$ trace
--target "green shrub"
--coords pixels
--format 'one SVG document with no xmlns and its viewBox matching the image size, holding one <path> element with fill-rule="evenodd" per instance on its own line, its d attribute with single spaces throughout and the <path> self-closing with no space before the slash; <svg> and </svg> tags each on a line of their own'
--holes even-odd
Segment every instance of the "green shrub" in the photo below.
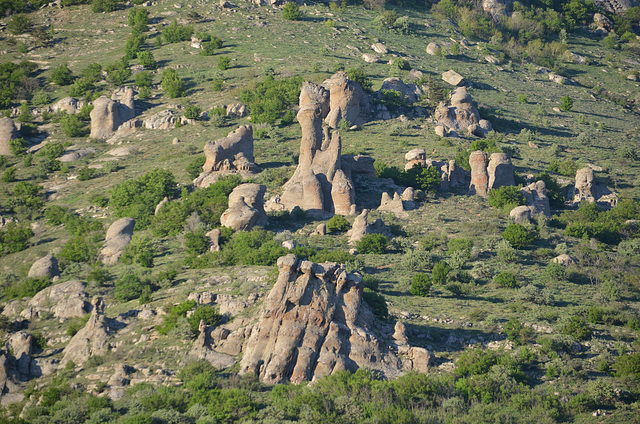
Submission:
<svg viewBox="0 0 640 424">
<path fill-rule="evenodd" d="M 124 60 L 119 60 L 110 65 L 105 68 L 107 75 L 106 79 L 108 83 L 117 86 L 123 85 L 128 79 L 131 75 L 131 71 L 128 66 L 128 61 Z"/>
<path fill-rule="evenodd" d="M 202 45 L 201 43 L 202 49 L 201 47 L 200 55 L 205 56 L 211 56 L 215 54 L 215 52 L 223 47 L 223 41 L 215 36 L 209 36 L 209 40 L 203 40 Z"/>
<path fill-rule="evenodd" d="M 488 373 L 492 366 L 497 365 L 497 354 L 489 350 L 484 350 L 479 347 L 474 349 L 468 349 L 464 351 L 455 363 L 456 367 L 455 373 L 464 377 L 466 376 L 481 375 Z"/>
<path fill-rule="evenodd" d="M 190 105 L 185 108 L 184 115 L 187 119 L 199 120 L 202 111 L 200 107 L 194 105 Z"/>
<path fill-rule="evenodd" d="M 633 376 L 637 379 L 640 379 L 640 352 L 635 352 L 631 354 L 624 354 L 619 356 L 616 360 L 614 366 L 615 371 L 617 376 L 622 377 L 629 376 Z"/>
<path fill-rule="evenodd" d="M 138 33 L 134 33 L 129 36 L 126 41 L 125 46 L 125 51 L 124 60 L 131 60 L 137 58 L 143 47 L 146 41 L 146 36 Z"/>
<path fill-rule="evenodd" d="M 78 235 L 69 240 L 63 247 L 59 255 L 60 258 L 70 262 L 90 263 L 94 261 L 97 253 L 95 247 L 85 237 Z"/>
<path fill-rule="evenodd" d="M 578 340 L 587 340 L 591 339 L 592 333 L 591 329 L 583 317 L 575 315 L 570 318 L 570 319 L 562 328 L 562 333 L 570 336 Z"/>
<path fill-rule="evenodd" d="M 278 258 L 287 254 L 289 252 L 281 246 L 281 244 L 274 240 L 274 233 L 265 230 L 256 228 L 251 231 L 239 231 L 233 234 L 228 242 L 224 244 L 221 252 L 214 252 L 216 260 L 226 265 L 234 265 L 238 264 L 249 265 L 271 265 L 275 264 Z"/>
<path fill-rule="evenodd" d="M 129 27 L 132 29 L 132 32 L 145 32 L 149 23 L 149 12 L 144 8 L 133 7 L 129 11 L 127 15 Z"/>
<path fill-rule="evenodd" d="M 78 170 L 77 175 L 77 179 L 80 181 L 85 181 L 89 180 L 94 177 L 95 173 L 95 169 L 87 167 L 83 167 L 79 169 Z"/>
<path fill-rule="evenodd" d="M 222 317 L 218 312 L 216 308 L 210 305 L 199 305 L 187 320 L 191 328 L 193 335 L 196 336 L 199 334 L 199 325 L 201 320 L 204 321 L 207 326 L 212 326 L 218 323 Z"/>
<path fill-rule="evenodd" d="M 141 51 L 137 53 L 137 57 L 141 65 L 143 65 L 146 70 L 155 70 L 158 66 L 156 61 L 152 52 L 148 50 L 144 50 L 146 51 Z"/>
<path fill-rule="evenodd" d="M 375 316 L 382 319 L 386 319 L 388 316 L 388 308 L 384 296 L 375 292 L 368 288 L 364 288 L 363 293 L 363 299 L 371 308 Z"/>
<path fill-rule="evenodd" d="M 118 0 L 91 0 L 91 9 L 94 13 L 111 12 L 115 11 L 118 7 Z"/>
<path fill-rule="evenodd" d="M 9 287 L 5 288 L 4 295 L 10 299 L 15 298 L 32 297 L 40 291 L 51 285 L 50 279 L 44 277 L 42 278 L 27 278 L 19 283 L 15 283 Z"/>
<path fill-rule="evenodd" d="M 134 78 L 135 84 L 139 87 L 148 87 L 152 85 L 153 81 L 153 75 L 151 72 L 147 71 L 142 71 L 144 72 L 137 73 Z"/>
<path fill-rule="evenodd" d="M 414 167 L 410 170 L 416 169 L 416 174 L 415 179 L 416 183 L 415 187 L 420 189 L 426 192 L 436 192 L 440 187 L 442 180 L 440 173 L 437 168 L 433 166 L 427 167 Z"/>
<path fill-rule="evenodd" d="M 369 76 L 366 72 L 363 67 L 352 67 L 354 68 L 349 68 L 345 70 L 345 72 L 349 78 L 351 80 L 359 84 L 366 92 L 371 93 L 373 84 Z"/>
<path fill-rule="evenodd" d="M 383 254 L 387 247 L 389 243 L 389 238 L 381 234 L 367 234 L 360 240 L 356 244 L 356 249 L 362 254 Z"/>
<path fill-rule="evenodd" d="M 282 17 L 286 20 L 292 21 L 296 21 L 301 19 L 301 12 L 297 3 L 295 2 L 287 2 L 283 8 Z"/>
<path fill-rule="evenodd" d="M 526 94 L 519 94 L 517 97 L 519 102 L 523 104 L 527 104 L 528 103 L 528 99 Z"/>
<path fill-rule="evenodd" d="M 521 224 L 510 224 L 504 231 L 501 236 L 510 243 L 514 248 L 519 249 L 523 249 L 531 244 L 537 240 L 538 234 L 537 227 L 533 227 L 529 229 Z"/>
<path fill-rule="evenodd" d="M 19 13 L 20 14 L 13 15 L 7 24 L 7 29 L 11 34 L 15 35 L 19 35 L 30 31 L 33 26 L 33 23 L 27 14 Z"/>
<path fill-rule="evenodd" d="M 130 242 L 125 249 L 120 259 L 122 263 L 129 264 L 136 263 L 145 268 L 152 268 L 154 265 L 154 259 L 156 252 L 156 250 L 150 238 L 136 234 L 135 234 Z"/>
<path fill-rule="evenodd" d="M 528 285 L 520 288 L 516 295 L 516 300 L 527 301 L 535 304 L 542 305 L 552 305 L 554 302 L 554 297 L 552 293 L 549 289 L 542 289 L 534 285 Z"/>
<path fill-rule="evenodd" d="M 126 302 L 138 298 L 142 295 L 144 284 L 136 274 L 128 274 L 115 281 L 113 294 L 115 299 L 122 302 Z"/>
<path fill-rule="evenodd" d="M 432 271 L 432 275 L 433 283 L 436 284 L 442 285 L 446 283 L 447 277 L 451 270 L 451 268 L 445 261 L 440 261 L 434 265 Z"/>
<path fill-rule="evenodd" d="M 52 73 L 49 78 L 49 81 L 61 86 L 65 86 L 69 85 L 73 83 L 74 77 L 72 72 L 66 64 L 63 64 L 53 69 Z"/>
<path fill-rule="evenodd" d="M 504 331 L 507 336 L 507 339 L 513 342 L 516 346 L 525 344 L 533 340 L 535 332 L 531 327 L 527 327 L 522 324 L 517 318 L 511 318 L 504 326 Z"/>
<path fill-rule="evenodd" d="M 5 170 L 2 176 L 2 182 L 6 183 L 10 183 L 15 181 L 16 179 L 16 167 L 12 167 Z"/>
<path fill-rule="evenodd" d="M 433 284 L 428 274 L 424 273 L 420 273 L 412 276 L 411 282 L 410 293 L 415 296 L 427 297 L 429 295 L 432 284 Z"/>
<path fill-rule="evenodd" d="M 291 107 L 297 106 L 302 82 L 302 77 L 294 77 L 276 80 L 272 76 L 268 76 L 263 82 L 256 83 L 249 89 L 243 90 L 241 97 L 242 102 L 248 105 L 252 122 L 257 124 L 264 123 L 274 124 Z"/>
<path fill-rule="evenodd" d="M 161 83 L 161 87 L 168 97 L 173 98 L 181 97 L 185 95 L 184 85 L 184 81 L 178 76 L 177 72 L 173 69 L 169 68 L 170 69 L 166 69 L 162 72 Z"/>
<path fill-rule="evenodd" d="M 71 114 L 69 115 L 65 115 L 60 121 L 61 128 L 66 137 L 81 137 L 87 135 L 87 132 L 85 128 L 85 125 L 79 117 L 75 114 Z"/>
<path fill-rule="evenodd" d="M 190 162 L 186 169 L 188 176 L 192 180 L 198 177 L 203 171 L 203 166 L 206 161 L 206 156 L 202 155 L 199 155 Z"/>
<path fill-rule="evenodd" d="M 187 26 L 179 25 L 174 18 L 173 22 L 162 31 L 162 36 L 165 41 L 169 43 L 175 43 L 183 41 L 189 41 L 193 32 L 193 26 Z"/>
<path fill-rule="evenodd" d="M 9 148 L 13 155 L 18 156 L 22 156 L 26 153 L 27 145 L 28 145 L 26 141 L 22 138 L 17 138 L 15 139 L 9 140 Z"/>
<path fill-rule="evenodd" d="M 209 243 L 208 239 L 205 235 L 204 230 L 200 229 L 192 232 L 185 233 L 185 245 L 189 253 L 201 254 L 206 252 L 209 247 Z"/>
<path fill-rule="evenodd" d="M 179 318 L 183 318 L 187 316 L 187 312 L 191 311 L 196 305 L 196 302 L 193 300 L 189 300 L 172 307 L 167 315 L 165 315 L 163 320 L 163 324 L 159 326 L 156 326 L 156 331 L 163 335 L 166 335 L 172 330 L 176 327 Z"/>
<path fill-rule="evenodd" d="M 489 191 L 489 202 L 490 206 L 503 210 L 503 212 L 508 213 L 515 207 L 526 204 L 526 200 L 523 194 L 521 193 L 519 188 L 515 186 L 504 186 Z"/>
<path fill-rule="evenodd" d="M 498 274 L 493 278 L 493 282 L 499 286 L 503 287 L 512 288 L 518 288 L 519 284 L 515 275 L 507 271 L 503 271 Z"/>
<path fill-rule="evenodd" d="M 326 228 L 327 232 L 329 233 L 344 232 L 350 229 L 351 226 L 344 216 L 340 215 L 335 215 L 327 221 Z"/>
<path fill-rule="evenodd" d="M 224 71 L 228 69 L 230 65 L 231 60 L 229 57 L 225 56 L 219 56 L 218 58 L 217 67 L 219 70 Z"/>
<path fill-rule="evenodd" d="M 573 105 L 573 100 L 571 97 L 564 95 L 566 96 L 562 96 L 560 109 L 564 111 L 569 111 L 572 109 Z"/>
</svg>

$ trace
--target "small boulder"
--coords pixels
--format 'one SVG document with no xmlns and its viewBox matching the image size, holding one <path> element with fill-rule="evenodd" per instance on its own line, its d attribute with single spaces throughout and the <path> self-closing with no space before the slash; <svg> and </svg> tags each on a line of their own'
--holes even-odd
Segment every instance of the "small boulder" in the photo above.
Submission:
<svg viewBox="0 0 640 424">
<path fill-rule="evenodd" d="M 442 79 L 449 84 L 453 86 L 460 87 L 467 85 L 467 82 L 465 78 L 460 75 L 460 74 L 452 70 L 451 70 L 444 72 L 442 75 Z"/>
<path fill-rule="evenodd" d="M 377 56 L 372 54 L 366 53 L 362 55 L 362 58 L 365 62 L 370 63 L 376 63 L 380 62 L 380 58 Z"/>
<path fill-rule="evenodd" d="M 56 258 L 52 253 L 48 255 L 43 257 L 34 262 L 30 269 L 28 273 L 28 278 L 51 278 L 59 276 L 58 262 Z"/>
<path fill-rule="evenodd" d="M 5 118 L 0 118 L 0 155 L 5 156 L 13 156 L 13 152 L 12 154 L 9 143 L 12 140 L 20 137 L 20 134 L 13 120 L 10 118 L 3 117 Z"/>
<path fill-rule="evenodd" d="M 136 219 L 125 217 L 114 222 L 107 231 L 104 244 L 98 259 L 106 265 L 112 265 L 117 264 L 124 250 L 131 240 Z"/>
<path fill-rule="evenodd" d="M 552 262 L 566 267 L 570 265 L 575 263 L 575 262 L 569 255 L 565 254 L 562 254 L 552 259 Z"/>
<path fill-rule="evenodd" d="M 426 48 L 426 53 L 433 56 L 433 55 L 437 55 L 436 54 L 441 47 L 439 44 L 432 42 L 428 44 Z"/>
<path fill-rule="evenodd" d="M 387 54 L 388 52 L 388 50 L 384 44 L 380 43 L 374 43 L 373 45 L 372 43 L 371 49 L 375 51 L 376 53 L 381 54 Z"/>
</svg>

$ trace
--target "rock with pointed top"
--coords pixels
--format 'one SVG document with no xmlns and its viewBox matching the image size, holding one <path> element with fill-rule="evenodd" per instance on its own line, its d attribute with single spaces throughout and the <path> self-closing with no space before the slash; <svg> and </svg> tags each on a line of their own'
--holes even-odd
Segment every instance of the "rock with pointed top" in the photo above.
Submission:
<svg viewBox="0 0 640 424">
<path fill-rule="evenodd" d="M 104 315 L 104 303 L 101 298 L 97 297 L 92 300 L 93 310 L 89 319 L 83 328 L 75 334 L 63 351 L 63 357 L 60 364 L 64 366 L 71 361 L 77 365 L 84 363 L 90 356 L 99 355 L 103 355 L 108 352 L 109 348 L 108 338 L 109 334 L 109 323 L 107 319 Z"/>
</svg>

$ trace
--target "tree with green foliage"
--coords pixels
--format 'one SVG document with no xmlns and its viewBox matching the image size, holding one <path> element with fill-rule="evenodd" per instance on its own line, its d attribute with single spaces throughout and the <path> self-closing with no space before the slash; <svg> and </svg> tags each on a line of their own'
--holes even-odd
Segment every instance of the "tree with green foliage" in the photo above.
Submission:
<svg viewBox="0 0 640 424">
<path fill-rule="evenodd" d="M 349 223 L 343 215 L 335 215 L 328 220 L 326 225 L 326 229 L 328 233 L 337 233 L 344 232 L 350 229 L 351 225 Z"/>
<path fill-rule="evenodd" d="M 29 240 L 34 234 L 30 228 L 11 222 L 4 226 L 4 228 L 0 229 L 0 256 L 19 252 L 26 249 L 29 244 Z"/>
<path fill-rule="evenodd" d="M 538 231 L 536 227 L 528 228 L 520 224 L 510 224 L 504 231 L 501 236 L 510 243 L 514 248 L 519 249 L 523 249 L 530 245 L 538 239 Z"/>
<path fill-rule="evenodd" d="M 60 125 L 63 132 L 67 137 L 82 137 L 88 135 L 88 131 L 86 130 L 85 125 L 82 121 L 77 114 L 70 114 L 64 116 L 60 121 Z"/>
<path fill-rule="evenodd" d="M 184 81 L 179 77 L 177 72 L 173 69 L 169 68 L 162 71 L 161 82 L 161 86 L 163 90 L 169 98 L 183 97 L 185 94 Z"/>
<path fill-rule="evenodd" d="M 515 346 L 523 345 L 534 340 L 535 332 L 531 327 L 525 326 L 515 317 L 509 320 L 504 326 L 504 331 L 507 336 L 507 339 L 513 342 Z"/>
<path fill-rule="evenodd" d="M 302 77 L 294 77 L 276 80 L 271 76 L 267 76 L 264 81 L 256 83 L 251 88 L 243 90 L 241 96 L 241 101 L 248 105 L 252 122 L 257 124 L 262 123 L 274 124 L 277 120 L 281 118 L 288 109 L 297 105 L 300 93 L 302 81 Z"/>
<path fill-rule="evenodd" d="M 561 98 L 561 102 L 560 109 L 564 111 L 571 111 L 574 102 L 572 98 L 566 95 Z"/>
<path fill-rule="evenodd" d="M 386 319 L 388 316 L 388 308 L 384 296 L 368 288 L 364 288 L 363 293 L 363 299 L 371 308 L 375 316 L 381 319 Z"/>
<path fill-rule="evenodd" d="M 359 253 L 364 254 L 383 254 L 385 251 L 389 243 L 389 238 L 381 234 L 367 234 L 359 240 L 356 244 L 356 248 Z"/>
<path fill-rule="evenodd" d="M 502 271 L 494 276 L 493 281 L 495 284 L 501 287 L 512 288 L 518 288 L 519 286 L 516 276 L 512 273 L 507 271 Z"/>
<path fill-rule="evenodd" d="M 444 261 L 439 261 L 433 266 L 432 271 L 432 279 L 435 284 L 442 285 L 446 283 L 448 275 L 452 268 Z"/>
<path fill-rule="evenodd" d="M 145 50 L 137 53 L 137 57 L 141 65 L 143 65 L 146 70 L 153 70 L 157 69 L 158 65 L 154 57 L 153 53 L 149 50 Z M 136 74 L 136 78 L 137 76 L 139 74 Z"/>
<path fill-rule="evenodd" d="M 55 68 L 53 70 L 48 80 L 60 86 L 66 86 L 72 84 L 75 78 L 72 72 L 66 64 L 62 64 Z"/>
<path fill-rule="evenodd" d="M 178 24 L 175 18 L 170 25 L 164 28 L 162 32 L 162 36 L 165 41 L 169 43 L 177 43 L 183 41 L 189 41 L 193 32 L 193 26 L 186 26 Z"/>
<path fill-rule="evenodd" d="M 526 200 L 519 187 L 513 186 L 504 186 L 490 190 L 488 198 L 490 206 L 503 210 L 503 212 L 508 213 L 515 207 L 526 204 Z"/>
<path fill-rule="evenodd" d="M 302 15 L 299 6 L 296 2 L 287 2 L 283 8 L 282 15 L 283 19 L 290 21 L 295 21 L 300 20 Z"/>
<path fill-rule="evenodd" d="M 21 13 L 12 16 L 7 25 L 7 29 L 10 33 L 14 35 L 18 35 L 30 32 L 33 26 L 33 22 L 28 15 Z"/>
<path fill-rule="evenodd" d="M 424 273 L 419 273 L 412 276 L 411 282 L 410 293 L 414 296 L 427 297 L 430 292 L 432 284 L 433 284 L 431 279 L 428 274 Z"/>
<path fill-rule="evenodd" d="M 90 263 L 95 260 L 97 252 L 95 246 L 87 240 L 87 238 L 81 235 L 77 235 L 68 241 L 63 247 L 59 255 L 60 258 L 67 261 L 72 262 Z"/>
<path fill-rule="evenodd" d="M 115 281 L 113 293 L 115 299 L 122 302 L 126 302 L 138 298 L 142 295 L 144 284 L 138 276 L 134 274 L 127 274 Z"/>
</svg>

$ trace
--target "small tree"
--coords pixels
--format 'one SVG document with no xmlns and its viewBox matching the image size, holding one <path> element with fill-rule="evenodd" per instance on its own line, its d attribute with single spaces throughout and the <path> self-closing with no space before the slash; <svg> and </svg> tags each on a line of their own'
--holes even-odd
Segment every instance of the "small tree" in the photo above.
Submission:
<svg viewBox="0 0 640 424">
<path fill-rule="evenodd" d="M 501 236 L 510 243 L 514 248 L 519 249 L 523 249 L 533 243 L 538 237 L 537 227 L 533 227 L 530 229 L 522 225 L 518 224 L 510 224 L 505 230 Z"/>
<path fill-rule="evenodd" d="M 369 253 L 376 254 L 383 254 L 387 247 L 389 243 L 389 238 L 381 234 L 368 234 L 363 237 L 359 242 L 358 240 L 356 247 L 359 252 L 365 254 Z"/>
<path fill-rule="evenodd" d="M 432 279 L 435 284 L 444 284 L 447 280 L 447 276 L 451 270 L 451 268 L 445 261 L 440 261 L 433 266 L 432 273 Z"/>
<path fill-rule="evenodd" d="M 69 85 L 73 83 L 74 77 L 72 72 L 66 64 L 64 64 L 55 68 L 50 76 L 49 80 L 60 86 L 65 86 Z"/>
<path fill-rule="evenodd" d="M 230 65 L 231 60 L 229 57 L 225 56 L 220 56 L 218 59 L 218 63 L 217 65 L 218 69 L 223 71 L 228 69 Z"/>
<path fill-rule="evenodd" d="M 493 282 L 499 286 L 503 287 L 512 288 L 516 288 L 519 286 L 518 282 L 516 278 L 511 272 L 504 271 L 494 276 Z"/>
<path fill-rule="evenodd" d="M 426 297 L 429 295 L 432 284 L 433 284 L 428 274 L 424 273 L 415 274 L 412 278 L 410 292 L 414 296 Z"/>
<path fill-rule="evenodd" d="M 162 74 L 161 84 L 162 88 L 165 92 L 170 98 L 175 98 L 184 96 L 184 83 L 182 79 L 178 76 L 177 72 L 173 69 L 165 69 Z"/>
<path fill-rule="evenodd" d="M 574 100 L 570 97 L 565 95 L 566 96 L 562 96 L 560 109 L 564 111 L 569 111 L 572 109 Z"/>
<path fill-rule="evenodd" d="M 200 107 L 194 105 L 190 105 L 185 108 L 184 115 L 187 119 L 199 120 L 202 111 Z"/>
<path fill-rule="evenodd" d="M 349 223 L 344 216 L 340 215 L 335 215 L 327 221 L 326 228 L 327 232 L 331 233 L 338 232 L 342 232 L 347 231 L 350 227 Z"/>
<path fill-rule="evenodd" d="M 289 2 L 284 6 L 283 11 L 283 19 L 291 21 L 296 21 L 301 19 L 301 12 L 297 3 L 295 2 Z"/>
<path fill-rule="evenodd" d="M 85 135 L 84 124 L 78 116 L 74 114 L 70 115 L 67 115 L 62 118 L 60 122 L 61 128 L 64 134 L 68 137 L 81 137 Z"/>
<path fill-rule="evenodd" d="M 10 33 L 14 35 L 19 35 L 30 31 L 33 25 L 33 23 L 29 17 L 25 14 L 22 13 L 14 15 L 7 24 L 7 28 Z"/>
</svg>

